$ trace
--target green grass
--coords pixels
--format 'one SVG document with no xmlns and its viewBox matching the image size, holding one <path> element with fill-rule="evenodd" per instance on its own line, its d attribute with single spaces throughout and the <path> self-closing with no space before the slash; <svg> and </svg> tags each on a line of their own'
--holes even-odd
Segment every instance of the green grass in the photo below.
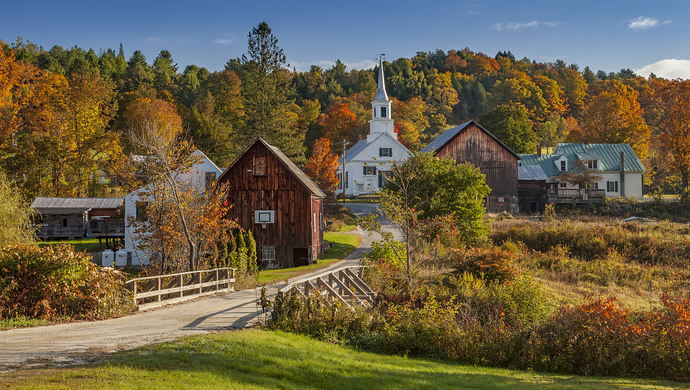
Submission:
<svg viewBox="0 0 690 390">
<path fill-rule="evenodd" d="M 1 388 L 20 389 L 28 388 L 133 389 L 177 389 L 186 388 L 223 389 L 378 389 L 571 389 L 656 389 L 689 388 L 689 384 L 665 381 L 546 374 L 524 371 L 478 367 L 442 361 L 416 359 L 367 353 L 287 333 L 246 330 L 191 337 L 130 351 L 102 356 L 99 361 L 81 367 L 39 369 L 18 371 L 0 376 Z"/>
<path fill-rule="evenodd" d="M 0 320 L 0 330 L 4 330 L 13 328 L 26 327 L 32 327 L 45 325 L 50 323 L 50 321 L 44 320 L 25 317 L 18 317 L 16 318 L 6 319 Z"/>
<path fill-rule="evenodd" d="M 57 245 L 61 243 L 66 243 L 74 246 L 76 252 L 82 252 L 84 251 L 89 252 L 99 252 L 99 244 L 97 238 L 82 238 L 84 239 L 70 240 L 58 240 L 52 241 L 38 242 L 38 247 L 43 247 L 53 245 Z"/>
<path fill-rule="evenodd" d="M 316 263 L 307 266 L 283 269 L 267 270 L 259 272 L 258 285 L 267 285 L 299 276 L 320 269 L 324 268 L 352 253 L 359 245 L 362 238 L 358 235 L 345 233 L 327 232 L 324 235 L 324 241 L 334 242 L 333 246 L 326 250 L 318 259 Z"/>
</svg>

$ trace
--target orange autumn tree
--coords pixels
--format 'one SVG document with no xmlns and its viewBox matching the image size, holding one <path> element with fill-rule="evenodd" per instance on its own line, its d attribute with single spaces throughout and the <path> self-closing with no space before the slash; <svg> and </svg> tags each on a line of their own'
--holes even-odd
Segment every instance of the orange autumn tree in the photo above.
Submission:
<svg viewBox="0 0 690 390">
<path fill-rule="evenodd" d="M 664 109 L 665 113 L 662 121 L 660 125 L 660 134 L 659 139 L 662 145 L 672 157 L 672 165 L 681 175 L 683 191 L 688 189 L 688 184 L 690 173 L 690 81 L 686 80 L 674 80 L 660 91 L 661 100 L 665 103 Z"/>
<path fill-rule="evenodd" d="M 331 146 L 335 146 L 336 144 L 344 139 L 351 141 L 355 141 L 356 136 L 355 134 L 359 127 L 359 122 L 356 116 L 350 109 L 347 103 L 342 103 L 331 106 L 326 114 L 322 114 L 319 119 L 319 123 L 322 127 L 322 133 L 323 137 L 327 138 Z"/>
<path fill-rule="evenodd" d="M 311 158 L 308 161 L 305 168 L 307 174 L 320 188 L 326 192 L 330 199 L 333 198 L 335 189 L 338 187 L 339 181 L 338 177 L 336 176 L 338 164 L 338 156 L 331 152 L 329 140 L 325 138 L 319 138 L 315 143 Z"/>
</svg>

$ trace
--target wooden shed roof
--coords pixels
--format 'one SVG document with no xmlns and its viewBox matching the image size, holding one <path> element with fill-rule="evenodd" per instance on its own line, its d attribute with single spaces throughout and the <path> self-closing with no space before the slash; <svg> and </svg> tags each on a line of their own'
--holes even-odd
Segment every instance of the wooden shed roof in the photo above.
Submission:
<svg viewBox="0 0 690 390">
<path fill-rule="evenodd" d="M 64 198 L 42 197 L 37 197 L 30 206 L 43 214 L 61 214 L 80 213 L 92 209 L 116 209 L 122 205 L 124 198 Z"/>
</svg>

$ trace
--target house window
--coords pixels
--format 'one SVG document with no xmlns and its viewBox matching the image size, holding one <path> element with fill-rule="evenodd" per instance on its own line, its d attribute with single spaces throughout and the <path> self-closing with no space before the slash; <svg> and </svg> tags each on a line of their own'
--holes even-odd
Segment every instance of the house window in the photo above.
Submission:
<svg viewBox="0 0 690 390">
<path fill-rule="evenodd" d="M 386 118 L 387 116 L 386 107 L 381 107 L 381 116 L 382 118 Z"/>
<path fill-rule="evenodd" d="M 138 201 L 137 203 L 136 201 L 135 213 L 135 217 L 136 221 L 143 222 L 144 222 L 148 221 L 147 210 L 148 206 L 148 202 L 142 201 Z"/>
<path fill-rule="evenodd" d="M 598 170 L 598 160 L 588 160 L 586 164 L 587 168 L 593 170 Z"/>
<path fill-rule="evenodd" d="M 392 157 L 392 148 L 379 148 L 379 156 L 382 157 Z"/>
<path fill-rule="evenodd" d="M 561 161 L 560 162 L 560 170 L 562 171 L 566 171 L 566 162 L 567 161 L 563 160 Z"/>
<path fill-rule="evenodd" d="M 618 192 L 618 181 L 607 181 L 607 192 Z"/>
<path fill-rule="evenodd" d="M 376 167 L 372 166 L 364 166 L 363 169 L 363 175 L 376 175 Z"/>
<path fill-rule="evenodd" d="M 216 173 L 214 172 L 206 172 L 205 175 L 205 189 L 207 189 L 207 190 L 211 187 L 212 187 L 215 182 L 216 178 Z"/>
<path fill-rule="evenodd" d="M 266 176 L 266 156 L 264 155 L 254 155 L 253 167 L 253 171 L 252 171 L 254 176 Z"/>
<path fill-rule="evenodd" d="M 564 182 L 560 183 L 559 182 L 559 186 L 560 188 L 564 188 L 568 185 Z"/>
<path fill-rule="evenodd" d="M 276 259 L 275 252 L 275 246 L 270 245 L 270 246 L 264 245 L 266 246 L 261 246 L 262 258 L 262 260 L 267 261 L 272 261 Z"/>
</svg>

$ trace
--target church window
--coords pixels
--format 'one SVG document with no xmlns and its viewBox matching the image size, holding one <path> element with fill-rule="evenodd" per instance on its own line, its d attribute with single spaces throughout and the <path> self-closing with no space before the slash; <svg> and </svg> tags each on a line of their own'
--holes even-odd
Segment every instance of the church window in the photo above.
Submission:
<svg viewBox="0 0 690 390">
<path fill-rule="evenodd" d="M 381 116 L 382 118 L 386 118 L 387 116 L 386 107 L 381 107 Z"/>
<path fill-rule="evenodd" d="M 373 107 L 373 117 L 375 118 L 377 117 L 376 108 L 377 107 Z"/>
</svg>

